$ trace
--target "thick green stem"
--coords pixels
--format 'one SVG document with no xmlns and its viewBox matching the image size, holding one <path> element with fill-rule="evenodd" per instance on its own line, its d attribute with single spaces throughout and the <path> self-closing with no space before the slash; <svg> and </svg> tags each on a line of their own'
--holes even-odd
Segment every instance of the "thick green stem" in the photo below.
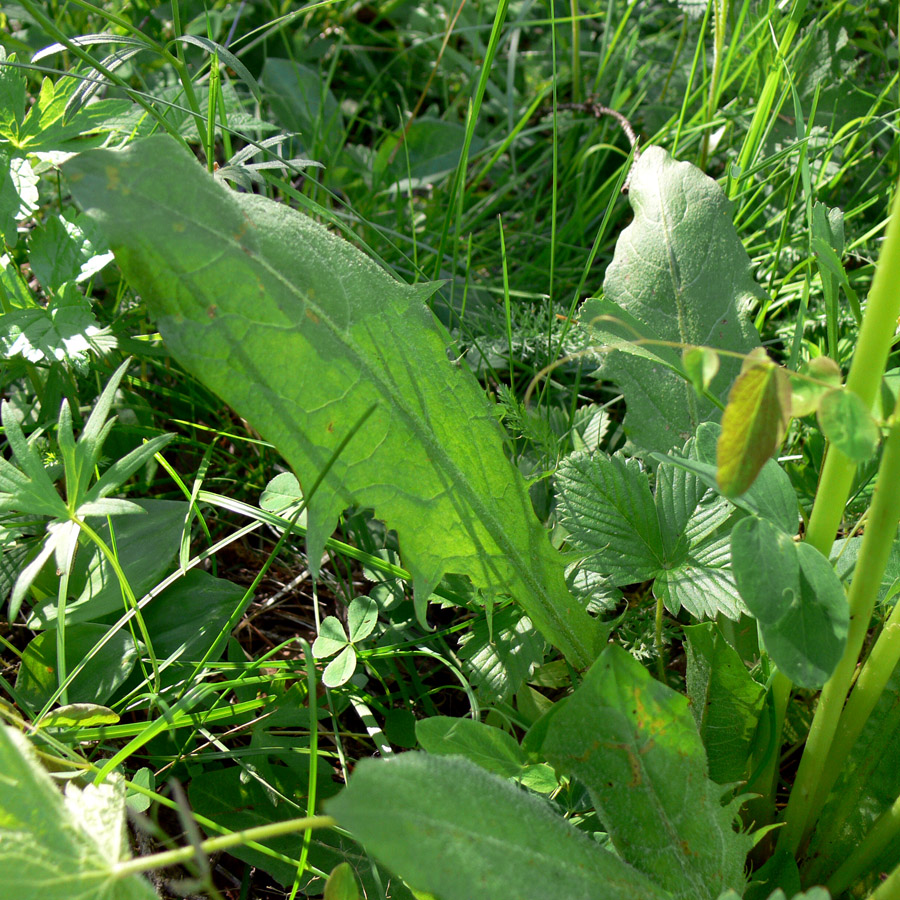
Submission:
<svg viewBox="0 0 900 900">
<path fill-rule="evenodd" d="M 900 314 L 900 292 L 896 289 L 900 281 L 900 191 L 896 191 L 877 269 L 873 280 L 847 381 L 847 389 L 854 391 L 870 409 L 877 395 Z M 828 449 L 806 537 L 806 541 L 828 556 L 842 517 L 857 465 L 833 446 Z"/>
<path fill-rule="evenodd" d="M 840 720 L 840 726 L 834 738 L 821 778 L 817 785 L 810 808 L 809 819 L 815 820 L 825 804 L 828 794 L 885 688 L 900 658 L 900 603 L 897 603 L 860 673 Z"/>
<path fill-rule="evenodd" d="M 795 853 L 812 824 L 811 814 L 818 783 L 836 780 L 839 771 L 828 771 L 826 763 L 869 625 L 900 517 L 900 492 L 896 489 L 900 481 L 900 422 L 895 413 L 886 443 L 869 513 L 868 521 L 849 593 L 850 620 L 847 643 L 843 657 L 822 692 L 785 815 L 785 827 L 780 835 L 779 846 Z"/>
<path fill-rule="evenodd" d="M 893 869 L 888 877 L 883 881 L 879 887 L 866 898 L 866 900 L 896 900 L 900 895 L 900 864 Z"/>
<path fill-rule="evenodd" d="M 876 860 L 885 848 L 900 832 L 900 796 L 892 806 L 881 815 L 856 848 L 828 881 L 827 886 L 832 896 L 836 897 L 842 894 L 862 876 L 869 871 Z"/>
</svg>

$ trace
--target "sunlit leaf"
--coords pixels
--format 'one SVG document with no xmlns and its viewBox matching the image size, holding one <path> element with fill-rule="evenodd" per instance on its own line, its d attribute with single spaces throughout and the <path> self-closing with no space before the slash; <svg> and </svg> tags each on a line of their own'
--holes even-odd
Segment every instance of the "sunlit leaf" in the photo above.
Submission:
<svg viewBox="0 0 900 900">
<path fill-rule="evenodd" d="M 618 349 L 603 354 L 600 372 L 620 387 L 626 400 L 625 431 L 634 443 L 647 450 L 665 452 L 682 446 L 701 422 L 720 417 L 718 406 L 699 396 L 685 376 L 680 348 L 703 347 L 746 354 L 760 343 L 747 311 L 764 294 L 751 275 L 751 263 L 732 223 L 732 206 L 719 185 L 690 163 L 675 161 L 662 147 L 646 147 L 632 169 L 629 196 L 635 219 L 618 237 L 614 255 L 605 275 L 603 297 L 585 302 L 579 318 L 592 346 L 599 350 L 612 345 Z M 735 357 L 722 355 L 720 370 L 707 386 L 713 395 L 723 398 L 741 366 Z M 626 343 L 639 337 L 648 341 L 638 346 Z"/>
<path fill-rule="evenodd" d="M 717 448 L 717 478 L 720 489 L 727 496 L 737 496 L 748 490 L 765 464 L 780 446 L 790 418 L 790 383 L 787 375 L 781 368 L 770 363 L 752 366 L 740 375 L 730 391 Z"/>
<path fill-rule="evenodd" d="M 64 797 L 37 761 L 33 750 L 24 737 L 12 728 L 4 727 L 0 729 L 0 807 L 0 869 L 3 873 L 3 890 L 6 896 L 20 900 L 155 900 L 157 894 L 143 878 L 133 875 L 123 877 L 116 872 L 117 863 L 129 857 L 125 826 L 124 784 L 117 775 L 101 786 L 90 785 L 80 790 L 70 783 Z"/>
<path fill-rule="evenodd" d="M 446 573 L 467 574 L 478 588 L 513 595 L 542 633 L 580 666 L 594 658 L 598 629 L 566 589 L 563 563 L 533 511 L 525 483 L 504 452 L 503 435 L 480 386 L 468 372 L 447 360 L 445 338 L 424 303 L 436 285 L 404 286 L 347 243 L 289 207 L 255 195 L 234 193 L 213 179 L 174 140 L 158 137 L 133 143 L 123 151 L 90 151 L 64 165 L 75 195 L 109 239 L 121 268 L 157 321 L 169 351 L 279 448 L 306 489 L 330 467 L 309 502 L 307 541 L 311 566 L 316 566 L 339 513 L 351 503 L 370 507 L 398 533 L 404 564 L 411 571 L 420 613 L 438 580 Z"/>
</svg>

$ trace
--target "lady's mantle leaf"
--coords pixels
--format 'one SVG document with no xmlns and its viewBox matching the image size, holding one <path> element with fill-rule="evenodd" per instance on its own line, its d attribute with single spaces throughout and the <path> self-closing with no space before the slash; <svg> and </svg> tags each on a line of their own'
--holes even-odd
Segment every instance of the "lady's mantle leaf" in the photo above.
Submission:
<svg viewBox="0 0 900 900">
<path fill-rule="evenodd" d="M 0 769 L 4 776 L 0 781 L 0 869 L 3 873 L 3 895 L 20 900 L 153 900 L 157 896 L 148 883 L 137 876 L 121 877 L 116 874 L 116 864 L 128 858 L 124 820 L 125 798 L 124 784 L 119 780 L 97 787 L 92 785 L 82 790 L 69 786 L 64 797 L 35 759 L 33 750 L 23 736 L 12 728 L 4 727 L 0 729 Z"/>
<path fill-rule="evenodd" d="M 750 261 L 731 222 L 731 204 L 717 184 L 688 162 L 677 162 L 660 147 L 648 147 L 633 168 L 629 196 L 636 218 L 621 234 L 604 281 L 604 299 L 587 301 L 580 315 L 592 343 L 623 347 L 606 357 L 601 372 L 619 385 L 625 396 L 627 411 L 624 426 L 630 438 L 642 448 L 663 452 L 679 447 L 693 434 L 699 422 L 718 417 L 718 407 L 696 395 L 691 383 L 685 380 L 681 357 L 677 349 L 647 342 L 631 350 L 621 344 L 638 336 L 654 341 L 674 342 L 684 348 L 699 346 L 745 353 L 759 345 L 758 335 L 746 315 L 749 305 L 762 294 L 750 273 Z M 739 361 L 722 356 L 719 374 L 709 383 L 712 393 L 721 397 L 738 374 Z"/>
<path fill-rule="evenodd" d="M 424 303 L 435 285 L 403 286 L 349 244 L 291 208 L 257 196 L 231 192 L 208 175 L 171 139 L 159 137 L 131 144 L 125 151 L 88 151 L 65 165 L 76 198 L 102 227 L 125 275 L 141 294 L 172 354 L 278 447 L 308 492 L 343 442 L 350 439 L 309 501 L 307 541 L 311 565 L 316 563 L 340 511 L 353 503 L 370 507 L 398 533 L 421 612 L 432 588 L 446 572 L 464 574 L 484 590 L 510 593 L 521 603 L 537 628 L 575 664 L 585 666 L 594 658 L 596 628 L 565 587 L 563 564 L 533 512 L 523 480 L 504 455 L 502 432 L 473 376 L 447 359 L 445 341 Z"/>
<path fill-rule="evenodd" d="M 741 374 L 732 387 L 722 421 L 722 430 L 718 443 L 717 466 L 717 480 L 722 493 L 729 497 L 740 495 L 750 488 L 762 468 L 779 446 L 786 430 L 791 414 L 790 379 L 785 371 L 768 360 L 759 364 L 753 365 Z"/>
<path fill-rule="evenodd" d="M 582 684 L 550 722 L 543 748 L 549 761 L 560 771 L 572 774 L 587 786 L 599 814 L 620 856 L 653 879 L 676 898 L 713 900 L 730 887 L 741 893 L 744 885 L 743 865 L 753 839 L 734 830 L 735 804 L 724 807 L 718 802 L 722 789 L 708 778 L 706 755 L 686 698 L 657 681 L 624 650 L 611 644 L 586 675 Z"/>
<path fill-rule="evenodd" d="M 476 898 L 515 898 L 519 900 L 597 900 L 661 900 L 671 897 L 640 872 L 602 848 L 555 813 L 549 805 L 466 760 L 454 757 L 431 757 L 421 753 L 406 753 L 387 760 L 364 759 L 357 765 L 346 791 L 326 805 L 326 809 L 384 864 L 404 878 L 414 889 L 429 891 L 446 900 L 472 900 Z"/>
</svg>

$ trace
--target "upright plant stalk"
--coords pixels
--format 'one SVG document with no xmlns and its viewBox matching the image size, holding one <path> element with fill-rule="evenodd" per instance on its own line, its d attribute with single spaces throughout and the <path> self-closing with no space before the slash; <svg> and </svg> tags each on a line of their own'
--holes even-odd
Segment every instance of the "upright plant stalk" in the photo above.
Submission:
<svg viewBox="0 0 900 900">
<path fill-rule="evenodd" d="M 900 658 L 900 601 L 895 606 L 861 670 L 840 720 L 840 727 L 835 736 L 811 804 L 809 818 L 814 820 L 824 806 L 831 788 L 883 692 Z M 899 419 L 896 410 L 893 419 Z M 894 428 L 898 427 L 895 420 Z"/>
<path fill-rule="evenodd" d="M 847 379 L 847 387 L 862 399 L 867 408 L 871 408 L 877 395 L 900 314 L 900 293 L 896 287 L 900 282 L 900 189 L 895 193 L 884 242 L 860 329 L 856 348 Z M 857 465 L 837 448 L 830 446 L 827 452 L 805 540 L 827 556 L 839 527 Z"/>
<path fill-rule="evenodd" d="M 867 872 L 871 870 L 873 865 L 884 849 L 900 832 L 900 798 L 898 798 L 891 807 L 881 815 L 859 844 L 828 880 L 827 885 L 829 892 L 835 897 L 842 894 Z"/>
<path fill-rule="evenodd" d="M 900 518 L 900 492 L 896 489 L 900 481 L 900 423 L 895 414 L 885 447 L 861 548 L 849 593 L 850 623 L 846 650 L 838 666 L 822 692 L 786 812 L 786 824 L 781 836 L 781 844 L 794 852 L 811 828 L 814 798 L 821 789 L 816 785 L 833 784 L 840 772 L 828 770 L 826 762 L 864 641 Z"/>
</svg>

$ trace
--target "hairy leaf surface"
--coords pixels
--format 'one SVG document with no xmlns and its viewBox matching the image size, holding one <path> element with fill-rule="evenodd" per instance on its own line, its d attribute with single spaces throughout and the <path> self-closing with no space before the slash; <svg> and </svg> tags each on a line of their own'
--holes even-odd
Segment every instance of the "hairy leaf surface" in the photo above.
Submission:
<svg viewBox="0 0 900 900">
<path fill-rule="evenodd" d="M 648 147 L 633 168 L 628 196 L 636 217 L 621 234 L 605 278 L 603 299 L 589 301 L 582 307 L 581 320 L 594 344 L 618 346 L 639 336 L 652 341 L 675 342 L 683 348 L 701 346 L 746 353 L 759 345 L 758 335 L 747 316 L 748 306 L 762 293 L 750 273 L 750 261 L 731 222 L 731 203 L 717 184 L 689 162 L 677 162 L 660 147 Z M 699 423 L 719 415 L 716 405 L 697 396 L 691 383 L 679 373 L 684 371 L 679 349 L 648 343 L 636 348 L 615 350 L 606 358 L 600 371 L 624 391 L 627 410 L 624 426 L 630 438 L 643 449 L 665 452 L 682 445 L 694 432 Z M 709 386 L 712 393 L 722 398 L 740 369 L 740 360 L 722 356 L 720 370 Z M 616 326 L 615 319 L 631 327 Z"/>
<path fill-rule="evenodd" d="M 686 698 L 656 680 L 623 649 L 611 644 L 589 671 L 581 685 L 550 722 L 543 748 L 549 761 L 561 771 L 572 774 L 587 786 L 600 817 L 620 855 L 678 898 L 716 898 L 729 887 L 741 893 L 744 885 L 743 866 L 753 839 L 734 830 L 735 804 L 724 807 L 718 802 L 722 789 L 708 778 L 706 754 Z"/>
<path fill-rule="evenodd" d="M 307 539 L 311 565 L 315 564 L 341 510 L 353 503 L 370 507 L 399 533 L 404 559 L 412 573 L 420 614 L 434 585 L 447 572 L 467 575 L 482 589 L 510 593 L 521 603 L 536 626 L 577 665 L 587 665 L 594 656 L 595 628 L 565 587 L 563 565 L 532 510 L 525 483 L 503 455 L 503 434 L 473 376 L 447 360 L 445 340 L 424 303 L 436 285 L 403 286 L 348 243 L 289 207 L 257 196 L 233 193 L 215 181 L 171 139 L 160 137 L 134 143 L 122 151 L 93 151 L 65 165 L 76 198 L 104 230 L 123 272 L 142 297 L 172 354 L 277 447 L 294 469 L 309 501 Z M 310 489 L 344 441 L 348 441 L 313 495 Z"/>
<path fill-rule="evenodd" d="M 121 877 L 116 874 L 116 864 L 129 858 L 125 835 L 125 792 L 122 780 L 80 790 L 70 784 L 64 797 L 38 763 L 33 750 L 22 734 L 7 726 L 0 730 L 0 808 L 0 869 L 3 873 L 3 895 L 20 900 L 154 900 L 157 896 L 147 881 L 137 876 Z"/>
<path fill-rule="evenodd" d="M 514 897 L 518 900 L 596 900 L 661 900 L 670 896 L 637 870 L 597 844 L 552 811 L 552 807 L 464 759 L 409 753 L 386 760 L 363 759 L 357 766 L 345 792 L 325 806 L 327 811 L 356 836 L 380 861 L 406 879 L 414 889 L 430 891 L 445 900 Z"/>
</svg>

